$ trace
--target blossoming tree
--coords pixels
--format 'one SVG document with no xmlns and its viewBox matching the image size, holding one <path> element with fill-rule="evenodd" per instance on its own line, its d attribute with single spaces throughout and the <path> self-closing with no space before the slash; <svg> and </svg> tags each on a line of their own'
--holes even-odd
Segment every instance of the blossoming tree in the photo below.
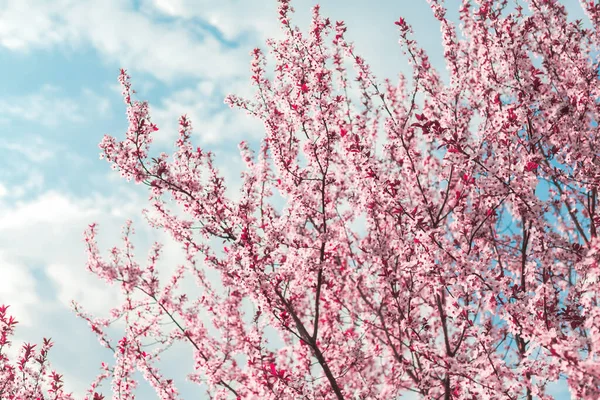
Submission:
<svg viewBox="0 0 600 400">
<path fill-rule="evenodd" d="M 599 218 L 597 209 L 600 166 L 598 121 L 600 88 L 594 52 L 600 41 L 600 6 L 592 1 L 581 1 L 594 29 L 582 29 L 580 21 L 568 22 L 566 10 L 557 0 L 528 0 L 529 16 L 519 7 L 508 15 L 506 0 L 463 1 L 460 10 L 462 38 L 447 17 L 441 1 L 428 1 L 441 28 L 450 83 L 444 85 L 402 17 L 397 22 L 401 44 L 414 72 L 410 87 L 402 75 L 398 84 L 376 79 L 365 61 L 344 38 L 345 24 L 322 17 L 316 6 L 308 34 L 291 25 L 289 0 L 279 0 L 279 18 L 286 37 L 267 42 L 276 63 L 268 75 L 265 55 L 257 48 L 252 54 L 252 83 L 257 90 L 254 100 L 230 96 L 225 101 L 263 121 L 266 133 L 256 154 L 245 141 L 239 145 L 246 167 L 239 199 L 230 199 L 211 153 L 193 145 L 191 120 L 181 116 L 175 153 L 150 157 L 152 134 L 158 129 L 151 121 L 146 102 L 133 101 L 129 77 L 123 69 L 120 75 L 130 126 L 123 141 L 106 135 L 100 146 L 106 159 L 127 178 L 148 185 L 155 217 L 147 217 L 153 226 L 167 230 L 186 252 L 187 261 L 168 282 L 160 281 L 155 267 L 161 251 L 159 243 L 152 248 L 146 267 L 134 262 L 130 223 L 126 226 L 123 249 L 113 249 L 109 262 L 102 258 L 96 244 L 97 225 L 91 224 L 85 236 L 91 272 L 120 286 L 127 300 L 111 314 L 126 319 L 126 329 L 117 344 L 105 332 L 108 321 L 93 318 L 76 307 L 116 358 L 98 379 L 111 379 L 114 399 L 130 399 L 136 384 L 131 374 L 140 370 L 162 400 L 180 398 L 176 386 L 154 365 L 158 355 L 175 341 L 186 342 L 194 356 L 193 382 L 204 383 L 212 399 L 393 399 L 410 392 L 432 399 L 552 399 L 547 384 L 565 378 L 574 398 L 595 399 L 600 397 Z M 195 276 L 199 291 L 181 294 L 177 288 L 185 273 Z M 269 345 L 268 329 L 277 332 L 281 345 L 276 349 Z M 275 193 L 287 201 L 282 210 L 273 205 Z M 219 284 L 207 278 L 207 268 L 219 272 Z M 149 354 L 141 349 L 148 340 L 159 344 Z M 210 238 L 224 242 L 223 248 L 211 245 Z M 167 330 L 159 321 L 171 321 Z"/>
</svg>

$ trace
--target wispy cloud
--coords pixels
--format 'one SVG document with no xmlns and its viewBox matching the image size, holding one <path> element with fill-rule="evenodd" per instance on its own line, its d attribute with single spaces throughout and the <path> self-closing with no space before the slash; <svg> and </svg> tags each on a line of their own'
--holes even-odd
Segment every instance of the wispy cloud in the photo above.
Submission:
<svg viewBox="0 0 600 400">
<path fill-rule="evenodd" d="M 279 29 L 277 18 L 277 1 L 266 1 L 260 5 L 251 1 L 224 0 L 217 3 L 211 0 L 142 0 L 142 9 L 148 12 L 166 15 L 188 21 L 200 20 L 221 35 L 227 41 L 251 41 L 255 44 L 262 44 L 267 37 L 277 36 Z"/>
<path fill-rule="evenodd" d="M 207 31 L 198 35 L 196 24 L 181 22 L 169 22 L 153 20 L 150 15 L 141 13 L 130 7 L 130 2 L 111 0 L 63 0 L 50 2 L 41 0 L 5 0 L 4 12 L 0 12 L 0 45 L 16 51 L 28 51 L 38 48 L 47 48 L 59 45 L 76 49 L 91 44 L 101 56 L 115 64 L 148 73 L 168 81 L 174 78 L 191 77 L 204 77 L 223 78 L 238 75 L 240 62 L 246 53 L 228 47 Z"/>
<path fill-rule="evenodd" d="M 194 132 L 194 137 L 198 144 L 204 145 L 229 144 L 237 154 L 236 145 L 242 140 L 248 140 L 260 138 L 265 130 L 262 122 L 239 110 L 232 110 L 223 103 L 226 93 L 221 86 L 216 86 L 210 81 L 199 82 L 194 88 L 177 91 L 166 97 L 157 104 L 150 104 L 150 111 L 154 122 L 161 128 L 156 134 L 156 138 L 159 143 L 174 143 L 178 128 L 177 123 L 180 116 L 186 114 L 192 121 Z"/>
<path fill-rule="evenodd" d="M 111 100 L 104 96 L 99 95 L 94 91 L 88 88 L 83 88 L 82 91 L 81 97 L 86 100 L 88 106 L 88 110 L 97 112 L 97 117 L 105 117 L 109 116 L 110 112 L 111 104 Z"/>
<path fill-rule="evenodd" d="M 0 45 L 15 51 L 28 51 L 34 48 L 47 47 L 74 38 L 73 33 L 66 24 L 59 11 L 69 6 L 72 1 L 57 0 L 52 2 L 32 0 L 3 1 L 0 13 Z"/>
<path fill-rule="evenodd" d="M 55 155 L 55 151 L 47 141 L 40 136 L 30 136 L 25 139 L 20 141 L 10 140 L 6 140 L 0 141 L 0 149 L 13 154 L 18 154 L 21 156 L 26 158 L 29 162 L 37 164 L 38 163 L 42 163 L 54 157 Z"/>
<path fill-rule="evenodd" d="M 84 118 L 81 115 L 79 105 L 73 100 L 64 96 L 64 93 L 54 85 L 44 84 L 38 92 L 22 95 L 4 95 L 0 100 L 0 117 L 3 117 L 5 122 L 16 120 L 34 121 L 45 127 L 57 127 L 60 123 L 71 122 L 83 122 Z"/>
<path fill-rule="evenodd" d="M 0 280 L 0 304 L 10 305 L 12 313 L 19 316 L 19 320 L 22 324 L 30 326 L 35 322 L 31 312 L 39 305 L 40 300 L 37 294 L 35 279 L 26 266 L 16 261 L 2 251 L 0 254 L 0 260 L 2 276 Z"/>
</svg>

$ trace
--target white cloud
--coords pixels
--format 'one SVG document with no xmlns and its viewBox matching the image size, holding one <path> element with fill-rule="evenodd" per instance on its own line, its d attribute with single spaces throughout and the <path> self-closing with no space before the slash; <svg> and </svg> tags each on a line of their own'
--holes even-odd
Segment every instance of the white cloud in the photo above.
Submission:
<svg viewBox="0 0 600 400">
<path fill-rule="evenodd" d="M 69 28 L 63 24 L 59 14 L 53 11 L 69 5 L 70 1 L 58 0 L 51 2 L 47 1 L 23 0 L 12 1 L 4 0 L 0 4 L 0 45 L 10 49 L 27 51 L 31 47 L 44 47 L 62 42 L 70 36 Z"/>
<path fill-rule="evenodd" d="M 13 208 L 4 210 L 0 210 L 0 217 L 2 221 L 0 228 L 0 232 L 11 230 L 29 230 L 37 226 L 63 223 L 77 219 L 88 218 L 96 216 L 99 214 L 98 210 L 90 209 L 81 206 L 65 195 L 51 191 L 30 202 L 24 203 L 19 203 Z"/>
<path fill-rule="evenodd" d="M 201 19 L 222 34 L 225 39 L 230 41 L 249 40 L 243 35 L 251 35 L 253 40 L 262 45 L 265 39 L 278 33 L 279 27 L 276 10 L 277 10 L 277 1 L 261 2 L 230 0 L 225 0 L 217 3 L 210 0 L 142 0 L 145 9 L 151 12 L 161 13 L 173 17 L 181 18 L 185 20 Z"/>
<path fill-rule="evenodd" d="M 10 260 L 6 253 L 0 249 L 0 280 L 0 305 L 10 305 L 10 310 L 9 314 L 14 316 L 23 325 L 30 326 L 35 323 L 35 319 L 32 315 L 33 309 L 39 309 L 40 300 L 37 294 L 35 278 L 33 276 L 27 266 Z"/>
<path fill-rule="evenodd" d="M 99 116 L 104 117 L 108 116 L 110 111 L 111 104 L 111 100 L 105 97 L 98 94 L 92 90 L 88 88 L 82 88 L 82 96 L 88 104 L 90 109 L 95 111 Z"/>
<path fill-rule="evenodd" d="M 173 144 L 178 136 L 178 120 L 181 115 L 186 114 L 191 120 L 194 132 L 194 140 L 198 140 L 201 145 L 211 145 L 225 143 L 232 145 L 237 154 L 237 144 L 242 140 L 260 139 L 265 131 L 262 122 L 247 115 L 244 111 L 232 110 L 222 103 L 226 93 L 221 87 L 216 87 L 210 80 L 198 83 L 195 89 L 186 89 L 175 92 L 160 101 L 159 105 L 150 104 L 150 113 L 153 121 L 161 129 L 155 134 L 156 142 Z"/>
<path fill-rule="evenodd" d="M 103 221 L 108 231 L 118 233 L 120 224 L 124 222 L 122 218 L 111 217 L 111 212 L 115 209 L 126 207 L 126 214 L 133 214 L 132 208 L 119 197 L 105 198 L 96 195 L 85 198 L 76 198 L 50 190 L 29 201 L 22 201 L 9 205 L 1 205 L 0 212 L 0 249 L 6 256 L 23 265 L 41 267 L 44 274 L 50 278 L 55 286 L 59 301 L 67 307 L 72 299 L 81 300 L 84 305 L 95 311 L 105 310 L 114 291 L 107 288 L 105 284 L 86 271 L 85 264 L 86 259 L 84 254 L 83 231 L 87 225 L 97 219 Z M 21 294 L 28 296 L 27 291 L 17 290 L 11 300 L 19 302 Z M 113 235 L 110 241 L 118 240 L 113 245 L 118 244 L 120 235 Z"/>
<path fill-rule="evenodd" d="M 0 101 L 0 117 L 4 117 L 8 120 L 22 120 L 38 122 L 45 127 L 55 127 L 61 123 L 72 122 L 80 122 L 84 121 L 81 115 L 81 111 L 79 106 L 74 100 L 61 96 L 61 90 L 54 86 L 50 85 L 43 85 L 37 93 L 22 95 L 4 96 Z"/>
<path fill-rule="evenodd" d="M 34 48 L 45 48 L 59 45 L 69 45 L 74 48 L 80 48 L 82 44 L 90 44 L 110 63 L 153 74 L 164 81 L 183 76 L 208 76 L 214 78 L 236 76 L 239 72 L 240 61 L 245 58 L 245 53 L 235 49 L 230 49 L 221 44 L 218 39 L 208 34 L 198 39 L 191 24 L 170 23 L 158 22 L 141 13 L 130 8 L 130 2 L 114 0 L 63 0 L 50 2 L 42 0 L 4 0 L 0 18 L 0 45 L 16 51 L 29 51 Z"/>
<path fill-rule="evenodd" d="M 108 309 L 117 305 L 117 301 L 122 299 L 116 286 L 109 287 L 105 282 L 88 272 L 83 263 L 79 265 L 51 264 L 46 267 L 46 275 L 50 278 L 57 290 L 57 299 L 60 304 L 66 308 L 70 305 L 72 300 L 76 300 L 80 304 L 84 305 L 85 310 L 96 316 L 106 317 Z M 78 247 L 77 243 L 73 243 L 71 247 Z M 83 246 L 82 244 L 80 249 L 83 253 Z"/>
<path fill-rule="evenodd" d="M 31 164 L 20 165 L 9 172 L 1 175 L 5 178 L 8 178 L 13 181 L 18 180 L 18 183 L 5 186 L 6 191 L 4 196 L 7 198 L 13 198 L 15 199 L 20 198 L 26 194 L 34 192 L 43 188 L 44 184 L 44 176 L 37 170 L 31 167 Z M 17 178 L 22 175 L 22 179 Z"/>
<path fill-rule="evenodd" d="M 0 148 L 7 151 L 17 153 L 25 157 L 28 161 L 36 164 L 45 162 L 55 156 L 55 151 L 49 143 L 41 136 L 28 136 L 26 139 L 21 141 L 5 140 L 0 141 Z"/>
</svg>

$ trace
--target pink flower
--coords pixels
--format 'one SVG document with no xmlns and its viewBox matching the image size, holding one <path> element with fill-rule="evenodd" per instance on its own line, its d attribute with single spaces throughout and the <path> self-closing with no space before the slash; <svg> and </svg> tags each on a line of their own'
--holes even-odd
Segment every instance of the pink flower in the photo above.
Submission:
<svg viewBox="0 0 600 400">
<path fill-rule="evenodd" d="M 530 161 L 526 163 L 525 167 L 525 171 L 530 172 L 535 172 L 539 166 L 539 164 L 533 161 Z"/>
</svg>

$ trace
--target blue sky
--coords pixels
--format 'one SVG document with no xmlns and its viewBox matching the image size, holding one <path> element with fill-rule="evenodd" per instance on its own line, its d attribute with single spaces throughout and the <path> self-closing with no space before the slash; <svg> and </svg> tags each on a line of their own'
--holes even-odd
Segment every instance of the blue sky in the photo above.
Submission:
<svg viewBox="0 0 600 400">
<path fill-rule="evenodd" d="M 146 204 L 146 188 L 124 182 L 99 156 L 98 143 L 106 133 L 122 138 L 127 127 L 124 106 L 116 79 L 121 66 L 129 71 L 139 99 L 149 100 L 153 120 L 158 126 L 155 151 L 169 151 L 176 135 L 176 121 L 181 114 L 187 113 L 195 127 L 195 143 L 216 153 L 217 162 L 233 193 L 237 190 L 242 164 L 236 146 L 241 139 L 256 144 L 262 135 L 261 124 L 222 103 L 226 93 L 250 96 L 249 52 L 255 47 L 265 48 L 265 38 L 279 36 L 275 0 L 0 0 L 0 303 L 10 304 L 12 312 L 20 322 L 15 343 L 51 336 L 56 344 L 51 357 L 57 370 L 65 374 L 66 387 L 80 397 L 98 371 L 99 361 L 111 359 L 82 320 L 77 319 L 68 307 L 73 298 L 100 317 L 116 300 L 116 292 L 86 271 L 82 233 L 88 223 L 99 222 L 101 249 L 120 244 L 120 228 L 128 217 L 134 220 L 139 258 L 143 260 L 152 241 L 165 242 L 164 271 L 184 260 L 177 246 L 161 232 L 151 230 L 140 216 Z M 412 25 L 419 43 L 429 54 L 430 60 L 446 80 L 439 26 L 425 0 L 388 0 L 382 1 L 322 0 L 322 13 L 336 20 L 343 19 L 348 25 L 348 37 L 371 65 L 377 77 L 395 79 L 400 71 L 409 76 L 411 70 L 400 50 L 395 22 L 401 15 Z M 175 348 L 164 362 L 175 377 L 189 371 L 179 361 L 191 359 L 183 348 Z M 295 22 L 307 28 L 312 0 L 295 0 Z M 571 20 L 581 18 L 590 26 L 576 0 L 565 0 Z M 197 398 L 198 392 L 191 384 L 182 386 L 183 398 Z M 457 8 L 452 8 L 448 15 L 456 22 Z M 458 8 L 459 2 L 453 0 L 447 3 Z M 144 385 L 139 393 L 149 393 Z"/>
</svg>

